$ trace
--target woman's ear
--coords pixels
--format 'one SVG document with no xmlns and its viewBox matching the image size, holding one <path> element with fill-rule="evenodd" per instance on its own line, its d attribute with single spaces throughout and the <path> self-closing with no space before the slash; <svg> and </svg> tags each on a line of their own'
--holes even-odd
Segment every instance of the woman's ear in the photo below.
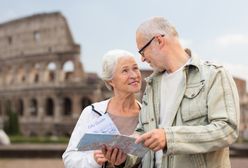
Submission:
<svg viewBox="0 0 248 168">
<path fill-rule="evenodd" d="M 114 85 L 112 80 L 108 80 L 107 83 L 111 86 L 112 86 L 113 89 L 113 85 Z"/>
</svg>

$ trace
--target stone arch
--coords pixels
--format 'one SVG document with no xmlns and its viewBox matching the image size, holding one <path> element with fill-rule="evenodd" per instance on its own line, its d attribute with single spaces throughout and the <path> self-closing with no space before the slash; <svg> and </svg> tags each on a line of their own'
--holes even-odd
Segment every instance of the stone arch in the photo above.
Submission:
<svg viewBox="0 0 248 168">
<path fill-rule="evenodd" d="M 22 65 L 18 67 L 17 70 L 17 82 L 20 83 L 25 82 L 26 79 L 24 69 Z"/>
<path fill-rule="evenodd" d="M 75 66 L 73 61 L 69 60 L 65 62 L 64 61 L 63 67 L 63 71 L 65 75 L 64 78 L 66 80 L 71 80 L 73 77 L 73 73 L 75 70 Z"/>
<path fill-rule="evenodd" d="M 38 83 L 40 79 L 39 74 L 40 63 L 39 65 L 38 63 L 34 65 L 30 70 L 30 82 L 33 83 Z"/>
<path fill-rule="evenodd" d="M 52 82 L 53 80 L 54 82 L 56 78 L 55 74 L 56 76 L 56 69 L 57 67 L 55 63 L 53 62 L 49 62 L 47 65 L 46 69 L 47 71 L 46 77 L 46 81 Z"/>
<path fill-rule="evenodd" d="M 6 84 L 12 84 L 14 79 L 13 72 L 13 67 L 12 66 L 8 66 L 6 67 L 7 71 L 5 75 L 6 75 Z"/>
<path fill-rule="evenodd" d="M 46 115 L 49 116 L 53 116 L 54 114 L 54 103 L 53 99 L 49 97 L 49 98 L 46 99 L 46 108 L 45 106 L 46 111 Z"/>
<path fill-rule="evenodd" d="M 37 43 L 39 43 L 41 39 L 41 35 L 40 31 L 34 31 L 33 34 L 34 41 Z"/>
<path fill-rule="evenodd" d="M 63 106 L 64 112 L 62 113 L 66 116 L 68 116 L 72 114 L 72 102 L 70 98 L 66 97 L 65 97 L 63 101 Z"/>
<path fill-rule="evenodd" d="M 9 45 L 12 45 L 13 41 L 13 40 L 12 36 L 8 36 L 7 39 Z"/>
<path fill-rule="evenodd" d="M 36 99 L 34 98 L 33 97 L 30 101 L 30 112 L 31 116 L 37 116 L 38 114 L 38 103 Z"/>
<path fill-rule="evenodd" d="M 38 83 L 40 79 L 39 74 L 37 72 L 34 77 L 34 83 Z"/>
<path fill-rule="evenodd" d="M 12 111 L 12 105 L 10 100 L 8 100 L 10 99 L 6 100 L 5 105 L 5 114 L 9 115 L 8 114 Z"/>
<path fill-rule="evenodd" d="M 51 70 L 55 71 L 56 69 L 56 64 L 53 62 L 49 62 L 47 65 L 47 69 L 50 70 Z"/>
<path fill-rule="evenodd" d="M 41 71 L 41 64 L 40 63 L 36 63 L 34 67 L 35 68 L 35 72 L 34 81 L 36 83 L 40 82 L 40 76 L 39 72 Z"/>
<path fill-rule="evenodd" d="M 24 104 L 22 99 L 18 99 L 17 102 L 17 107 L 16 111 L 17 109 L 17 114 L 21 116 L 25 115 L 24 114 Z"/>
<path fill-rule="evenodd" d="M 82 110 L 89 105 L 93 103 L 92 102 L 90 98 L 86 97 L 82 97 L 81 102 L 81 106 Z"/>
</svg>

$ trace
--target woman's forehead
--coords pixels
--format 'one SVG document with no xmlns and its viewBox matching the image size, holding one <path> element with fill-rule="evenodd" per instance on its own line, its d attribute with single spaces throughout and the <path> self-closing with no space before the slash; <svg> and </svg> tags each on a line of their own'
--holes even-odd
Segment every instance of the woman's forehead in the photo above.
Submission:
<svg viewBox="0 0 248 168">
<path fill-rule="evenodd" d="M 127 56 L 123 57 L 120 57 L 117 62 L 116 66 L 123 66 L 132 64 L 136 64 L 136 63 L 135 59 L 131 56 Z"/>
</svg>

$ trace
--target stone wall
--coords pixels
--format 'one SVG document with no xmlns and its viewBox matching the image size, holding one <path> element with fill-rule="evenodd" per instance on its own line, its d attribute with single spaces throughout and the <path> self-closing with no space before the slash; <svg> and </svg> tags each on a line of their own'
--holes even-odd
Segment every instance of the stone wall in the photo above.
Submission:
<svg viewBox="0 0 248 168">
<path fill-rule="evenodd" d="M 103 84 L 97 75 L 86 74 L 80 61 L 80 46 L 74 42 L 68 25 L 64 16 L 60 13 L 55 13 L 47 13 L 30 16 L 23 18 L 0 24 L 0 119 L 1 125 L 8 120 L 7 115 L 10 111 L 18 114 L 20 123 L 21 133 L 25 135 L 69 135 L 74 127 L 77 120 L 83 108 L 93 102 L 105 99 L 105 95 L 108 95 L 108 91 L 104 90 Z"/>
</svg>

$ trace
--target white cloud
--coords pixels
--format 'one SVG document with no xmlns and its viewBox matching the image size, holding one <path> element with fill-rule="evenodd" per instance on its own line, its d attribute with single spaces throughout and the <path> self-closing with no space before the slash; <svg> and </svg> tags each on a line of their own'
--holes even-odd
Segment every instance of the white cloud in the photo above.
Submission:
<svg viewBox="0 0 248 168">
<path fill-rule="evenodd" d="M 247 79 L 248 77 L 248 67 L 243 65 L 237 65 L 224 63 L 223 66 L 227 68 L 231 73 L 232 74 L 237 77 L 239 77 L 243 79 Z"/>
<path fill-rule="evenodd" d="M 219 46 L 226 47 L 237 45 L 248 45 L 248 35 L 240 34 L 230 34 L 222 36 L 216 38 L 216 40 L 215 40 L 217 45 Z"/>
</svg>

